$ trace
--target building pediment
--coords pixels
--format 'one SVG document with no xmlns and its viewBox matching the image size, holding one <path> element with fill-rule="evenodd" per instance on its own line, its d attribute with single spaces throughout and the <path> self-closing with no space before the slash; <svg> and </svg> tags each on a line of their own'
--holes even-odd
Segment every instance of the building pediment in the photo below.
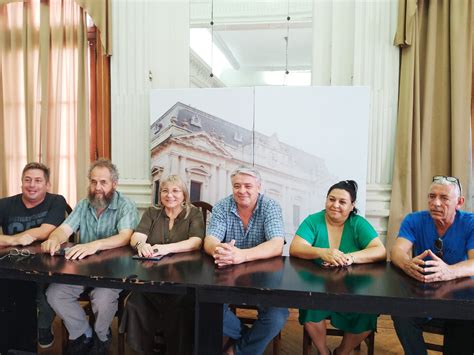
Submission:
<svg viewBox="0 0 474 355">
<path fill-rule="evenodd" d="M 176 137 L 172 137 L 170 141 L 180 145 L 182 145 L 201 151 L 205 152 L 209 154 L 231 159 L 232 155 L 227 151 L 222 143 L 219 138 L 215 138 L 210 136 L 204 132 L 200 132 L 192 134 L 178 136 Z"/>
</svg>

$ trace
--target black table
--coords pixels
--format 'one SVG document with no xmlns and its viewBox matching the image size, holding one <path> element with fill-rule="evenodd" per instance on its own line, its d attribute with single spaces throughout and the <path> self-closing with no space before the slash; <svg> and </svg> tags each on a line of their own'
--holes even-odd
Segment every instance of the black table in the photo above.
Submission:
<svg viewBox="0 0 474 355">
<path fill-rule="evenodd" d="M 344 269 L 331 269 L 319 267 L 310 261 L 287 257 L 277 257 L 221 269 L 217 269 L 210 257 L 200 252 L 184 253 L 166 257 L 158 262 L 146 262 L 133 260 L 131 256 L 133 252 L 128 246 L 103 252 L 80 261 L 69 261 L 61 257 L 38 254 L 20 259 L 16 257 L 6 258 L 0 261 L 0 277 L 17 279 L 130 289 L 140 291 L 183 293 L 192 291 L 196 298 L 196 330 L 195 347 L 198 354 L 220 354 L 222 343 L 222 303 L 228 303 L 302 308 L 323 309 L 352 312 L 463 319 L 474 319 L 474 279 L 468 278 L 433 284 L 423 284 L 410 278 L 388 263 L 357 265 Z M 29 247 L 34 253 L 39 247 Z"/>
</svg>

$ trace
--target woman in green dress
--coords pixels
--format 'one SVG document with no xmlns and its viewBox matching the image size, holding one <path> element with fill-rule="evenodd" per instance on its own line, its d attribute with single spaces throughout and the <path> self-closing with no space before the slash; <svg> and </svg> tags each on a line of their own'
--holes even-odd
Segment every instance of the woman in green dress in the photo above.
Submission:
<svg viewBox="0 0 474 355">
<path fill-rule="evenodd" d="M 312 259 L 318 264 L 328 267 L 345 267 L 354 264 L 370 263 L 386 259 L 386 251 L 376 232 L 367 220 L 357 214 L 357 210 L 355 206 L 358 184 L 352 180 L 345 180 L 331 186 L 327 194 L 324 210 L 307 217 L 299 227 L 290 247 L 290 255 L 306 259 Z M 335 312 L 320 310 L 301 310 L 299 320 L 304 326 L 318 350 L 319 354 L 326 355 L 331 353 L 327 346 L 326 339 L 326 319 L 330 320 L 333 326 L 344 331 L 344 335 L 339 346 L 334 350 L 334 354 L 341 355 L 349 354 L 372 331 L 376 329 L 377 316 L 364 314 Z"/>
</svg>

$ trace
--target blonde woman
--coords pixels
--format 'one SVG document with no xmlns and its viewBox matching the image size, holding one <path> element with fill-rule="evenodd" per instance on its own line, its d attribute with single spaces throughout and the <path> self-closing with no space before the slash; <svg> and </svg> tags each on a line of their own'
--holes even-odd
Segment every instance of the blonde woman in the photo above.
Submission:
<svg viewBox="0 0 474 355">
<path fill-rule="evenodd" d="M 188 189 L 180 177 L 176 175 L 172 175 L 161 181 L 159 192 L 159 201 L 158 206 L 149 208 L 144 214 L 139 224 L 131 238 L 131 246 L 135 248 L 140 256 L 154 256 L 191 251 L 200 249 L 205 232 L 205 228 L 201 211 L 190 203 Z M 155 342 L 155 334 L 159 331 L 163 332 L 167 354 L 191 354 L 193 345 L 194 301 L 187 296 L 155 293 L 145 293 L 133 292 L 128 299 L 122 324 L 121 331 L 127 331 L 127 341 L 130 347 L 140 353 L 153 353 Z"/>
</svg>

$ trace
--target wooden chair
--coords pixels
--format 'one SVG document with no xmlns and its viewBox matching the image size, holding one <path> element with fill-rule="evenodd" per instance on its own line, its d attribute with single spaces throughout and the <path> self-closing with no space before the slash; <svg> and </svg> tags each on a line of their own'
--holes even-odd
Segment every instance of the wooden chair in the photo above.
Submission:
<svg viewBox="0 0 474 355">
<path fill-rule="evenodd" d="M 196 207 L 200 208 L 202 213 L 205 227 L 207 227 L 208 214 L 212 213 L 213 206 L 210 204 L 206 202 L 202 201 L 195 201 L 191 203 Z"/>
<path fill-rule="evenodd" d="M 310 336 L 307 332 L 303 326 L 303 355 L 309 355 L 311 352 L 312 341 Z M 371 332 L 364 340 L 367 346 L 368 350 L 367 355 L 374 355 L 375 343 L 375 332 Z M 343 336 L 345 332 L 339 329 L 331 328 L 327 328 L 327 336 Z M 360 345 L 356 346 L 356 350 L 360 350 Z"/>
<path fill-rule="evenodd" d="M 86 314 L 89 318 L 89 323 L 93 329 L 95 317 L 93 312 L 89 294 L 91 288 L 89 288 L 80 295 L 79 302 L 83 304 L 83 308 Z M 125 306 L 125 300 L 129 293 L 130 292 L 126 290 L 122 290 L 119 296 L 118 303 L 118 308 L 115 317 L 117 317 L 117 321 L 118 327 L 123 319 L 122 318 Z M 123 333 L 117 332 L 118 336 L 117 343 L 117 355 L 124 355 L 125 351 L 125 334 Z M 69 336 L 66 328 L 63 322 L 61 322 L 62 342 L 62 353 L 65 353 L 67 346 Z"/>
<path fill-rule="evenodd" d="M 430 343 L 425 340 L 425 344 L 427 349 L 430 350 L 443 353 L 444 351 L 444 323 L 442 320 L 436 319 L 432 319 L 431 321 L 421 326 L 422 331 L 425 333 L 429 333 L 433 334 L 442 335 L 443 337 L 443 343 L 442 345 L 433 343 Z"/>
</svg>

